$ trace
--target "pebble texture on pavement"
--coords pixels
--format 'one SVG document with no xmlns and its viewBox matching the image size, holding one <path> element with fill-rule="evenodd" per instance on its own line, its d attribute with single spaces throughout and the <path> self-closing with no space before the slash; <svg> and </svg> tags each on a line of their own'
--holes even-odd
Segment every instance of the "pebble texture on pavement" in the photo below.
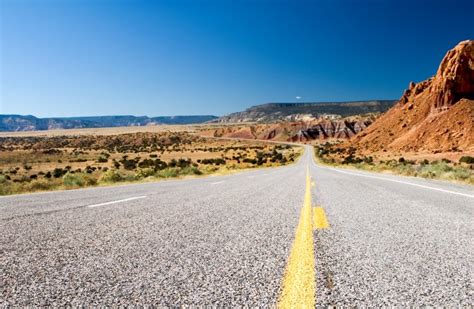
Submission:
<svg viewBox="0 0 474 309">
<path fill-rule="evenodd" d="M 304 198 L 306 169 L 308 165 L 316 185 L 313 189 L 313 201 L 325 208 L 330 228 L 315 231 L 316 302 L 318 306 L 337 305 L 376 306 L 385 305 L 473 305 L 473 215 L 474 199 L 397 183 L 345 174 L 335 170 L 314 166 L 308 148 L 301 160 L 292 166 L 273 169 L 262 169 L 233 175 L 184 180 L 5 197 L 0 197 L 0 306 L 89 306 L 140 305 L 177 306 L 181 305 L 248 306 L 274 306 L 278 300 L 281 283 Z M 445 189 L 474 195 L 472 187 L 393 176 L 383 176 Z M 126 201 L 93 208 L 86 207 L 118 200 Z M 133 200 L 125 199 L 147 196 Z"/>
<path fill-rule="evenodd" d="M 320 306 L 382 306 L 395 305 L 404 307 L 429 305 L 444 306 L 474 306 L 473 296 L 474 210 L 474 189 L 466 187 L 403 177 L 389 176 L 384 177 L 440 188 L 442 184 L 445 189 L 473 196 L 471 198 L 394 182 L 340 173 L 313 165 L 313 173 L 316 184 L 314 192 L 316 202 L 324 206 L 331 228 L 323 230 L 316 230 L 315 241 L 317 280 L 317 301 Z M 370 173 L 350 171 L 364 176 Z"/>
</svg>

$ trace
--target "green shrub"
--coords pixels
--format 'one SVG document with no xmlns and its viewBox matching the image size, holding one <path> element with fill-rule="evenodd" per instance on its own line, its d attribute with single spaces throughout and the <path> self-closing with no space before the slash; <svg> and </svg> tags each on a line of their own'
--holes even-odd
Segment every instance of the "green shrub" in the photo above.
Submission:
<svg viewBox="0 0 474 309">
<path fill-rule="evenodd" d="M 122 175 L 120 174 L 118 170 L 114 169 L 110 169 L 102 174 L 99 179 L 99 182 L 107 183 L 111 183 L 123 181 L 124 179 Z"/>
<path fill-rule="evenodd" d="M 350 154 L 343 159 L 342 164 L 353 164 L 362 163 L 364 160 L 358 157 L 356 157 L 352 154 Z"/>
<path fill-rule="evenodd" d="M 31 182 L 28 187 L 29 188 L 24 188 L 24 191 L 41 191 L 50 190 L 56 186 L 56 184 L 50 181 L 44 180 L 45 179 L 42 179 Z"/>
<path fill-rule="evenodd" d="M 139 179 L 148 177 L 156 175 L 155 174 L 155 170 L 151 168 L 139 168 L 135 174 L 135 177 Z"/>
<path fill-rule="evenodd" d="M 56 178 L 62 177 L 62 176 L 66 174 L 66 171 L 61 168 L 55 168 L 53 171 L 52 175 Z"/>
<path fill-rule="evenodd" d="M 95 185 L 97 184 L 97 180 L 91 176 L 86 174 L 78 173 L 68 173 L 63 176 L 63 184 L 67 187 L 79 187 Z"/>
<path fill-rule="evenodd" d="M 452 178 L 456 180 L 467 180 L 471 178 L 473 178 L 473 173 L 470 171 L 466 169 L 462 168 L 455 168 L 452 172 Z"/>
<path fill-rule="evenodd" d="M 0 185 L 0 195 L 6 195 L 11 194 L 11 184 L 7 183 L 5 183 Z"/>
<path fill-rule="evenodd" d="M 7 177 L 4 175 L 0 175 L 0 184 L 3 185 L 7 183 L 8 181 Z"/>
<path fill-rule="evenodd" d="M 400 174 L 411 176 L 416 174 L 417 172 L 411 165 L 403 164 L 399 164 L 401 165 L 397 166 L 397 172 Z"/>
<path fill-rule="evenodd" d="M 203 172 L 196 167 L 192 166 L 189 166 L 182 169 L 181 169 L 179 173 L 183 175 L 201 175 L 202 173 Z"/>
<path fill-rule="evenodd" d="M 129 170 L 134 170 L 137 166 L 137 161 L 135 160 L 129 160 L 125 158 L 119 162 L 123 163 L 122 164 L 124 168 L 124 169 Z"/>
<path fill-rule="evenodd" d="M 461 163 L 474 164 L 474 157 L 468 156 L 464 156 L 459 159 L 459 163 Z"/>
<path fill-rule="evenodd" d="M 243 161 L 244 163 L 248 163 L 255 164 L 257 163 L 257 160 L 255 159 L 244 158 Z"/>
<path fill-rule="evenodd" d="M 100 157 L 99 155 L 98 162 L 100 163 L 104 163 L 108 162 L 108 158 L 105 156 L 101 155 Z"/>
<path fill-rule="evenodd" d="M 221 165 L 225 165 L 226 163 L 225 159 L 219 158 L 214 158 L 212 159 L 204 159 L 197 162 L 199 162 L 203 164 L 210 164 Z M 253 160 L 248 159 L 244 159 L 244 162 L 247 162 L 255 164 L 257 162 L 254 158 Z M 248 161 L 245 161 L 246 160 Z"/>
<path fill-rule="evenodd" d="M 177 163 L 177 166 L 181 168 L 184 168 L 189 166 L 193 163 L 192 162 L 190 159 L 184 160 L 186 159 L 179 159 Z"/>
<path fill-rule="evenodd" d="M 178 175 L 178 169 L 176 168 L 169 167 L 162 170 L 158 171 L 156 175 L 159 177 L 166 178 L 177 177 Z"/>
<path fill-rule="evenodd" d="M 30 182 L 31 180 L 30 178 L 25 175 L 22 175 L 20 179 L 16 179 L 20 182 Z"/>
<path fill-rule="evenodd" d="M 436 161 L 431 164 L 427 165 L 422 165 L 420 170 L 419 173 L 420 176 L 428 178 L 437 178 L 441 176 L 443 174 L 452 171 L 452 167 L 448 164 L 449 163 Z"/>
</svg>

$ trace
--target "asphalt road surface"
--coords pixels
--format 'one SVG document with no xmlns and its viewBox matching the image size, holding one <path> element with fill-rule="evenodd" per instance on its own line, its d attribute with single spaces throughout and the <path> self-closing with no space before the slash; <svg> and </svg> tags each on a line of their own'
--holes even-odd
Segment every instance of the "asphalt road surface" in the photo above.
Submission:
<svg viewBox="0 0 474 309">
<path fill-rule="evenodd" d="M 0 306 L 155 305 L 159 306 L 202 305 L 227 306 L 275 306 L 281 298 L 282 284 L 295 268 L 287 267 L 290 254 L 300 247 L 293 245 L 296 230 L 300 230 L 308 185 L 307 172 L 311 177 L 311 206 L 320 205 L 328 224 L 326 228 L 316 228 L 302 241 L 310 241 L 314 256 L 314 275 L 301 284 L 315 287 L 313 299 L 318 306 L 337 305 L 369 306 L 392 305 L 428 305 L 473 306 L 474 224 L 474 187 L 419 179 L 316 166 L 308 149 L 299 162 L 291 166 L 271 169 L 261 169 L 232 175 L 67 191 L 0 197 Z"/>
</svg>

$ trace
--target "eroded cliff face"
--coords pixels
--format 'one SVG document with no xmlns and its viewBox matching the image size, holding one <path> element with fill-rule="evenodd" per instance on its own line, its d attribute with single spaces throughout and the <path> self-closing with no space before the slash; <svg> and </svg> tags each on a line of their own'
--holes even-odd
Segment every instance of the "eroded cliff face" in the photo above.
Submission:
<svg viewBox="0 0 474 309">
<path fill-rule="evenodd" d="M 450 107 L 462 99 L 467 99 L 474 100 L 474 41 L 463 41 L 450 51 L 447 54 L 441 63 L 436 75 L 432 82 L 431 86 L 429 90 L 435 97 L 432 108 L 432 112 L 439 111 Z"/>
<path fill-rule="evenodd" d="M 318 139 L 321 140 L 332 138 L 341 139 L 346 139 L 351 137 L 355 135 L 365 129 L 371 124 L 372 120 L 367 120 L 363 121 L 324 121 L 316 125 L 314 125 L 306 129 L 299 130 L 296 135 L 291 138 L 292 141 L 309 141 Z"/>
<path fill-rule="evenodd" d="M 379 114 L 385 112 L 395 104 L 397 100 L 371 100 L 367 101 L 333 102 L 297 103 L 270 103 L 254 106 L 249 108 L 244 111 L 230 114 L 211 121 L 214 123 L 229 123 L 233 124 L 242 123 L 273 123 L 278 121 L 293 122 L 305 121 L 303 122 L 317 121 L 321 119 L 338 120 L 348 117 L 365 114 Z"/>
<path fill-rule="evenodd" d="M 284 122 L 269 124 L 248 125 L 224 127 L 206 130 L 200 133 L 205 136 L 252 139 L 302 142 L 314 140 L 321 140 L 333 138 L 340 139 L 346 139 L 353 136 L 368 127 L 373 121 L 374 117 L 365 117 L 364 119 L 356 120 L 320 120 L 293 122 Z"/>
<path fill-rule="evenodd" d="M 460 42 L 455 48 L 448 52 L 441 62 L 435 76 L 419 83 L 411 83 L 396 105 L 383 115 L 366 130 L 352 139 L 347 145 L 355 147 L 362 151 L 374 152 L 379 151 L 428 151 L 432 152 L 461 151 L 474 151 L 474 40 Z"/>
</svg>

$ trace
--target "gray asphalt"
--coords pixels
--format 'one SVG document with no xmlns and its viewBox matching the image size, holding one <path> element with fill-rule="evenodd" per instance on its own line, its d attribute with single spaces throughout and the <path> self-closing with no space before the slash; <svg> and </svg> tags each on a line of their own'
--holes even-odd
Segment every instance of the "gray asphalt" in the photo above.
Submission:
<svg viewBox="0 0 474 309">
<path fill-rule="evenodd" d="M 232 175 L 111 187 L 0 197 L 0 305 L 23 306 L 139 305 L 176 306 L 199 305 L 230 306 L 275 306 L 304 197 L 306 166 L 314 179 L 313 201 L 325 209 L 330 225 L 329 229 L 315 231 L 317 306 L 338 305 L 366 306 L 391 305 L 473 305 L 473 222 L 474 192 L 473 187 L 403 177 L 366 173 L 354 170 L 330 169 L 314 165 L 309 150 L 293 166 L 256 170 Z"/>
</svg>

